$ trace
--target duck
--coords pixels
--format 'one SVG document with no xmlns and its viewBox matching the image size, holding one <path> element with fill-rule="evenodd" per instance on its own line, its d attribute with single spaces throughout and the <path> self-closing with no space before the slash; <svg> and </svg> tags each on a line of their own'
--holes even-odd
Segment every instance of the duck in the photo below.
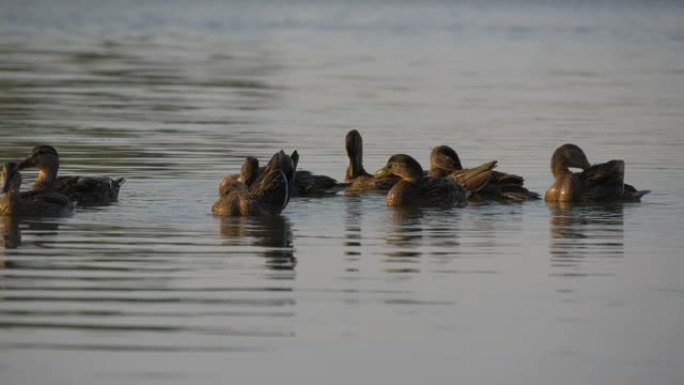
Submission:
<svg viewBox="0 0 684 385">
<path fill-rule="evenodd" d="M 278 214 L 287 206 L 294 188 L 295 174 L 298 161 L 298 155 L 296 151 L 290 157 L 281 151 L 274 154 L 262 173 L 249 185 L 244 182 L 249 180 L 258 170 L 258 163 L 249 157 L 244 162 L 238 179 L 230 183 L 222 183 L 219 199 L 212 205 L 212 213 L 216 216 L 258 216 Z"/>
<path fill-rule="evenodd" d="M 38 177 L 34 185 L 34 190 L 53 190 L 65 195 L 80 206 L 107 205 L 117 201 L 121 185 L 125 182 L 124 178 L 113 179 L 108 177 L 57 176 L 59 168 L 59 156 L 57 150 L 51 145 L 40 145 L 33 148 L 31 152 L 18 166 L 20 170 L 33 167 L 38 168 L 39 172 Z"/>
<path fill-rule="evenodd" d="M 403 154 L 396 154 L 390 157 L 386 165 L 375 174 L 376 178 L 386 178 L 392 175 L 401 179 L 388 191 L 386 198 L 387 205 L 392 207 L 415 206 L 429 206 L 448 207 L 465 204 L 467 200 L 468 192 L 462 187 L 456 184 L 450 178 L 426 176 L 419 162 L 409 155 Z"/>
<path fill-rule="evenodd" d="M 252 184 L 263 170 L 260 168 L 258 159 L 254 157 L 249 156 L 246 157 L 238 174 L 233 174 L 225 176 L 221 179 L 218 189 L 218 195 L 219 197 L 223 196 L 228 189 L 235 183 L 240 183 L 248 187 L 252 185 Z"/>
<path fill-rule="evenodd" d="M 315 174 L 307 170 L 297 170 L 295 181 L 295 188 L 293 192 L 293 197 L 318 197 L 335 195 L 349 186 L 349 183 L 339 183 L 336 179 L 326 175 L 319 174 Z"/>
<path fill-rule="evenodd" d="M 363 141 L 361 135 L 358 130 L 352 129 L 345 135 L 345 147 L 349 161 L 345 174 L 345 182 L 349 184 L 345 192 L 349 195 L 356 195 L 367 192 L 375 192 L 386 193 L 401 179 L 397 176 L 391 175 L 381 177 L 368 173 L 363 166 Z"/>
<path fill-rule="evenodd" d="M 339 182 L 333 178 L 325 175 L 315 174 L 307 170 L 296 170 L 294 182 L 294 187 L 291 192 L 293 197 L 301 197 L 324 196 L 333 195 L 345 188 L 349 184 Z M 223 187 L 236 181 L 240 181 L 249 187 L 257 178 L 264 171 L 265 167 L 260 167 L 258 159 L 250 156 L 246 158 L 245 162 L 249 162 L 249 167 L 246 174 L 242 171 L 238 174 L 234 174 L 223 177 L 219 185 L 219 196 L 221 196 Z"/>
<path fill-rule="evenodd" d="M 469 201 L 474 202 L 490 201 L 509 202 L 520 202 L 540 199 L 540 195 L 525 188 L 523 177 L 493 170 L 498 164 L 497 160 L 490 161 L 472 169 L 464 169 L 458 155 L 454 149 L 446 145 L 442 145 L 434 148 L 431 153 L 431 168 L 428 175 L 435 176 L 447 176 L 470 192 Z"/>
<path fill-rule="evenodd" d="M 640 201 L 642 196 L 650 192 L 650 190 L 637 190 L 634 186 L 624 183 L 624 174 L 625 164 L 623 160 L 611 160 L 607 162 L 592 165 L 581 148 L 575 144 L 567 143 L 557 148 L 551 158 L 551 171 L 555 181 L 545 192 L 544 199 L 548 202 L 636 202 Z M 570 167 L 582 169 L 583 171 L 574 173 L 569 170 Z"/>
<path fill-rule="evenodd" d="M 73 212 L 74 206 L 73 202 L 65 195 L 60 193 L 48 190 L 33 190 L 21 193 L 20 188 L 22 181 L 20 170 L 18 164 L 14 162 L 8 162 L 3 165 L 2 172 L 3 181 L 2 196 L 0 199 L 0 215 L 7 216 L 53 217 L 61 217 L 70 215 Z"/>
</svg>

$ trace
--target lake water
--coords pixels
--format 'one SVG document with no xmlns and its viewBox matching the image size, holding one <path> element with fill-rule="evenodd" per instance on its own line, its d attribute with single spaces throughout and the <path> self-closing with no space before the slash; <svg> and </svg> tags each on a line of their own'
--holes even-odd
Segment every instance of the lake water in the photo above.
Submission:
<svg viewBox="0 0 684 385">
<path fill-rule="evenodd" d="M 684 202 L 684 3 L 674 2 L 585 1 L 344 2 L 192 1 L 4 1 L 0 2 L 0 162 L 25 156 L 35 144 L 50 143 L 60 150 L 63 173 L 126 177 L 119 203 L 103 208 L 78 208 L 73 218 L 1 221 L 4 248 L 0 249 L 0 376 L 2 384 L 154 384 L 297 383 L 324 384 L 373 383 L 414 384 L 684 384 Z M 300 168 L 342 179 L 345 167 L 344 134 L 354 127 L 364 135 L 366 169 L 377 170 L 392 153 L 409 153 L 426 166 L 431 147 L 449 143 L 467 166 L 498 158 L 500 170 L 524 175 L 529 189 L 542 193 L 551 182 L 548 159 L 555 148 L 568 141 L 582 146 L 592 162 L 624 158 L 628 183 L 654 190 L 639 204 L 560 208 L 541 201 L 410 212 L 386 208 L 383 196 L 294 199 L 279 217 L 264 219 L 217 219 L 210 212 L 221 176 L 236 172 L 246 154 L 265 159 L 280 148 L 301 153 Z M 36 173 L 25 172 L 25 189 Z"/>
</svg>

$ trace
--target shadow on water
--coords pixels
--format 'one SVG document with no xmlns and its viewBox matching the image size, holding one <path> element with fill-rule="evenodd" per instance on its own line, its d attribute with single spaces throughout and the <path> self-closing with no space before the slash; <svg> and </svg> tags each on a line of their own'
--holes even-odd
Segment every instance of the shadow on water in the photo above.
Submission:
<svg viewBox="0 0 684 385">
<path fill-rule="evenodd" d="M 597 263 L 609 259 L 622 258 L 624 254 L 624 241 L 623 204 L 619 203 L 604 205 L 573 205 L 558 203 L 547 203 L 551 213 L 550 225 L 551 239 L 549 250 L 552 266 L 561 270 L 553 275 L 566 276 L 611 275 L 607 273 L 598 271 L 587 272 L 590 264 L 594 271 Z"/>
<path fill-rule="evenodd" d="M 262 249 L 261 253 L 267 260 L 266 264 L 270 269 L 277 270 L 294 270 L 297 261 L 294 255 L 293 237 L 290 223 L 288 219 L 280 215 L 272 215 L 274 216 L 252 217 L 236 217 L 222 218 L 220 225 L 220 234 L 225 238 L 230 239 L 238 243 L 244 242 L 245 238 L 248 238 L 251 245 L 260 247 Z"/>
</svg>

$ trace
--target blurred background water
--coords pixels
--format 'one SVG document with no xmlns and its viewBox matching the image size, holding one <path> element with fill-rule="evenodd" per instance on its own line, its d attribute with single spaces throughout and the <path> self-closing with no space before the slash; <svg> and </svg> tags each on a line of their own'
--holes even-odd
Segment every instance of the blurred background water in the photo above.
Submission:
<svg viewBox="0 0 684 385">
<path fill-rule="evenodd" d="M 684 224 L 682 147 L 684 143 L 684 4 L 676 1 L 307 1 L 174 1 L 0 0 L 0 161 L 23 157 L 37 143 L 57 146 L 62 158 L 61 173 L 126 177 L 118 204 L 101 208 L 79 208 L 71 219 L 2 220 L 3 242 L 0 259 L 0 371 L 3 384 L 241 383 L 294 382 L 337 384 L 375 381 L 399 383 L 680 384 L 684 382 L 684 290 L 681 228 Z M 279 149 L 300 151 L 300 167 L 342 179 L 346 163 L 342 138 L 353 127 L 364 135 L 366 169 L 375 171 L 395 152 L 410 153 L 426 166 L 431 147 L 449 143 L 467 166 L 498 158 L 500 170 L 524 175 L 529 189 L 542 193 L 551 182 L 548 161 L 556 146 L 570 141 L 583 147 L 592 162 L 624 158 L 629 183 L 654 190 L 641 203 L 595 207 L 555 207 L 542 203 L 474 205 L 459 209 L 406 211 L 387 209 L 382 196 L 294 199 L 280 217 L 261 219 L 217 219 L 209 214 L 221 176 L 237 171 L 246 154 L 264 159 Z M 24 189 L 36 173 L 26 172 Z"/>
</svg>

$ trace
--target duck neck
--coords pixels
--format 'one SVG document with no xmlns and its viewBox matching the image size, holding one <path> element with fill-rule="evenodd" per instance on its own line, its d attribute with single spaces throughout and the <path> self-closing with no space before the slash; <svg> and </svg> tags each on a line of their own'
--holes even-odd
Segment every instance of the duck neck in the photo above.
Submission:
<svg viewBox="0 0 684 385">
<path fill-rule="evenodd" d="M 561 154 L 557 152 L 552 156 L 551 165 L 551 171 L 554 177 L 558 177 L 560 175 L 570 172 L 567 163 L 566 159 Z"/>
<path fill-rule="evenodd" d="M 52 166 L 54 167 L 46 167 L 40 168 L 37 179 L 34 186 L 35 189 L 40 189 L 49 188 L 53 186 L 55 181 L 57 177 L 58 167 Z"/>
<path fill-rule="evenodd" d="M 251 170 L 242 170 L 238 178 L 238 181 L 244 184 L 248 187 L 252 185 L 257 178 L 258 174 L 253 170 L 249 169 Z"/>
<path fill-rule="evenodd" d="M 405 179 L 402 179 L 395 184 L 389 191 L 386 198 L 388 205 L 393 206 L 404 206 L 416 204 L 417 199 L 418 197 L 417 186 Z"/>
<path fill-rule="evenodd" d="M 362 163 L 362 155 L 360 152 L 353 154 L 349 154 L 349 164 L 346 170 L 345 177 L 345 181 L 349 181 L 358 177 L 361 176 L 369 175 L 364 168 Z"/>
<path fill-rule="evenodd" d="M 14 214 L 16 208 L 19 204 L 19 195 L 17 190 L 12 189 L 0 197 L 0 213 L 6 215 L 10 215 Z"/>
<path fill-rule="evenodd" d="M 438 167 L 433 167 L 428 171 L 428 176 L 435 178 L 441 178 L 446 177 L 449 173 L 448 171 Z"/>
<path fill-rule="evenodd" d="M 415 174 L 407 175 L 403 177 L 403 181 L 404 181 L 414 186 L 418 186 L 422 180 L 423 179 L 422 172 L 422 171 L 419 173 Z"/>
</svg>

